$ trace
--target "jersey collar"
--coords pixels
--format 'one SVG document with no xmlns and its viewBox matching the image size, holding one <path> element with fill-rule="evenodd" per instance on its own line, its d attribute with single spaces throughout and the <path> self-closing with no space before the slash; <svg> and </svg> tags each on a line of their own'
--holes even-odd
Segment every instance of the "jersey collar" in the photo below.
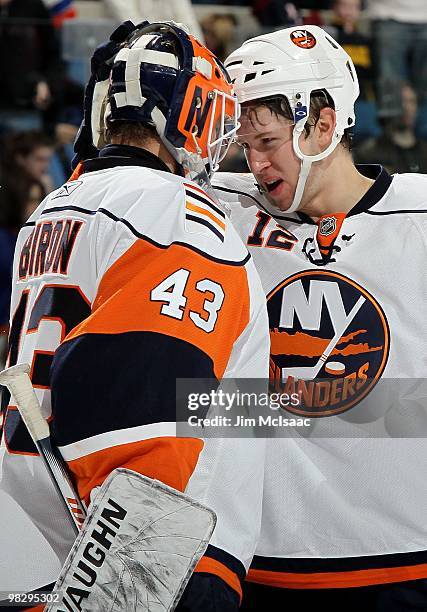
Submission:
<svg viewBox="0 0 427 612">
<path fill-rule="evenodd" d="M 357 164 L 356 167 L 361 174 L 368 178 L 376 180 L 364 195 L 348 213 L 347 217 L 356 215 L 370 209 L 381 200 L 389 188 L 393 177 L 380 165 Z"/>
<path fill-rule="evenodd" d="M 350 217 L 362 213 L 371 208 L 381 200 L 389 188 L 393 178 L 381 165 L 371 164 L 357 164 L 356 167 L 361 174 L 375 181 L 363 196 L 347 214 L 346 217 Z M 303 212 L 296 212 L 301 221 L 317 226 L 317 222 Z"/>
<path fill-rule="evenodd" d="M 83 172 L 88 172 L 112 168 L 119 166 L 141 166 L 171 173 L 170 169 L 162 160 L 152 153 L 142 148 L 126 145 L 106 145 L 100 152 L 97 158 L 90 159 L 83 162 Z"/>
</svg>

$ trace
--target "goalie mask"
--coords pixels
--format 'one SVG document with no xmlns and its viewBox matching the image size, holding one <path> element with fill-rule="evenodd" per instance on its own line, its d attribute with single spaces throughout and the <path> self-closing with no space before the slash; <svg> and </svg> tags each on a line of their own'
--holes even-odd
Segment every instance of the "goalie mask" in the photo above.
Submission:
<svg viewBox="0 0 427 612">
<path fill-rule="evenodd" d="M 287 212 L 294 212 L 300 206 L 306 182 L 313 162 L 319 161 L 331 154 L 341 140 L 345 129 L 355 125 L 354 104 L 360 92 L 356 72 L 351 59 L 338 43 L 319 27 L 308 25 L 306 29 L 289 28 L 263 35 L 250 39 L 228 57 L 225 64 L 230 74 L 240 104 L 254 102 L 254 106 L 263 99 L 270 99 L 276 97 L 285 97 L 292 114 L 290 122 L 293 126 L 292 138 L 293 150 L 301 162 L 300 172 L 293 199 Z M 325 151 L 313 156 L 305 155 L 300 149 L 300 138 L 309 117 L 311 93 L 320 91 L 327 92 L 336 113 L 335 131 L 331 142 Z"/>
<path fill-rule="evenodd" d="M 176 24 L 172 22 L 154 23 L 143 22 L 128 37 L 114 58 L 108 84 L 105 80 L 95 86 L 91 118 L 93 143 L 100 149 L 105 126 L 109 123 L 120 121 L 137 122 L 154 127 L 161 140 L 175 159 L 193 178 L 206 167 L 209 174 L 216 170 L 225 155 L 238 127 L 238 105 L 226 70 L 210 51 Z"/>
</svg>

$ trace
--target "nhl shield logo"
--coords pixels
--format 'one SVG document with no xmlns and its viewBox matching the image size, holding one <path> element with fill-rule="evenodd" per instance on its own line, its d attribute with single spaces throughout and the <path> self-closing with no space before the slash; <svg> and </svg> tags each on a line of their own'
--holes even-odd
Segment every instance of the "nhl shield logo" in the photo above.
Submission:
<svg viewBox="0 0 427 612">
<path fill-rule="evenodd" d="M 337 223 L 337 221 L 335 217 L 331 216 L 332 217 L 325 217 L 321 219 L 319 226 L 319 232 L 321 236 L 328 236 L 332 234 L 336 231 Z"/>
</svg>

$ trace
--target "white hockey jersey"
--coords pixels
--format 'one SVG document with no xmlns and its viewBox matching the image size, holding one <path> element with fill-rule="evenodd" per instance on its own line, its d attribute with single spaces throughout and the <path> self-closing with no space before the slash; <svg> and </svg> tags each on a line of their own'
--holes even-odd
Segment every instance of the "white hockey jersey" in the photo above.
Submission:
<svg viewBox="0 0 427 612">
<path fill-rule="evenodd" d="M 427 393 L 421 403 L 411 391 L 406 398 L 387 397 L 395 379 L 410 378 L 418 389 L 427 373 L 427 272 L 427 175 L 389 175 L 378 166 L 364 166 L 360 171 L 377 180 L 349 214 L 325 215 L 317 223 L 302 213 L 287 214 L 274 209 L 259 193 L 252 175 L 215 174 L 213 184 L 218 197 L 228 203 L 233 223 L 252 254 L 267 297 L 271 340 L 270 380 L 290 392 L 299 392 L 304 401 L 290 412 L 310 418 L 312 425 L 309 435 L 297 430 L 292 438 L 268 440 L 261 537 L 248 579 L 281 588 L 331 588 L 360 586 L 427 577 L 427 486 L 425 476 L 427 465 Z M 361 408 L 378 393 L 382 384 L 386 388 L 368 411 Z"/>
<path fill-rule="evenodd" d="M 98 159 L 85 162 L 82 176 L 50 194 L 23 227 L 18 238 L 14 262 L 9 364 L 30 362 L 32 381 L 46 418 L 50 419 L 53 442 L 60 448 L 83 499 L 88 502 L 90 492 L 117 466 L 126 466 L 183 491 L 196 466 L 203 443 L 199 438 L 176 438 L 176 378 L 255 377 L 258 360 L 268 373 L 269 337 L 264 295 L 250 255 L 220 207 L 199 186 L 171 173 L 157 157 L 134 147 L 106 146 Z M 34 590 L 54 583 L 74 539 L 61 504 L 13 402 L 5 411 L 0 455 L 1 553 L 0 591 Z M 207 493 L 206 500 L 219 514 L 213 543 L 197 569 L 221 575 L 237 592 L 254 551 L 260 523 L 263 451 L 261 446 L 235 448 L 229 442 L 220 448 L 227 465 L 223 474 L 220 459 L 211 477 L 221 481 L 228 493 L 237 478 L 241 479 L 239 525 L 229 520 L 224 510 Z M 254 500 L 255 520 L 245 520 L 245 507 Z"/>
</svg>

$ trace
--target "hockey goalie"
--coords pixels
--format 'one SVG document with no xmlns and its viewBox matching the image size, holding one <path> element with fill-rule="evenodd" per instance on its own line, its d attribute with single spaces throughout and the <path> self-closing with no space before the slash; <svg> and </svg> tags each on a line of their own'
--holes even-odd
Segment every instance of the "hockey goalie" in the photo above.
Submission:
<svg viewBox="0 0 427 612">
<path fill-rule="evenodd" d="M 203 462 L 203 504 L 217 515 L 217 524 L 209 545 L 182 595 L 185 584 L 213 526 L 213 514 L 199 524 L 193 511 L 201 508 L 184 493 L 191 477 L 198 477 L 203 440 L 176 436 L 175 384 L 179 378 L 206 378 L 218 383 L 222 377 L 267 377 L 269 341 L 265 299 L 250 256 L 209 189 L 208 176 L 217 166 L 237 128 L 238 109 L 227 73 L 211 52 L 174 23 L 143 23 L 136 27 L 128 21 L 95 54 L 85 100 L 85 117 L 76 146 L 80 162 L 71 180 L 48 196 L 23 227 L 18 237 L 14 263 L 8 365 L 31 363 L 31 379 L 54 442 L 64 458 L 82 500 L 89 506 L 89 517 L 77 541 L 33 443 L 10 395 L 4 392 L 0 495 L 2 522 L 0 592 L 49 592 L 60 575 L 63 600 L 51 603 L 51 610 L 169 610 L 225 612 L 238 609 L 243 578 L 254 552 L 260 521 L 263 462 L 262 443 L 245 440 L 219 440 L 209 463 Z"/>
</svg>

